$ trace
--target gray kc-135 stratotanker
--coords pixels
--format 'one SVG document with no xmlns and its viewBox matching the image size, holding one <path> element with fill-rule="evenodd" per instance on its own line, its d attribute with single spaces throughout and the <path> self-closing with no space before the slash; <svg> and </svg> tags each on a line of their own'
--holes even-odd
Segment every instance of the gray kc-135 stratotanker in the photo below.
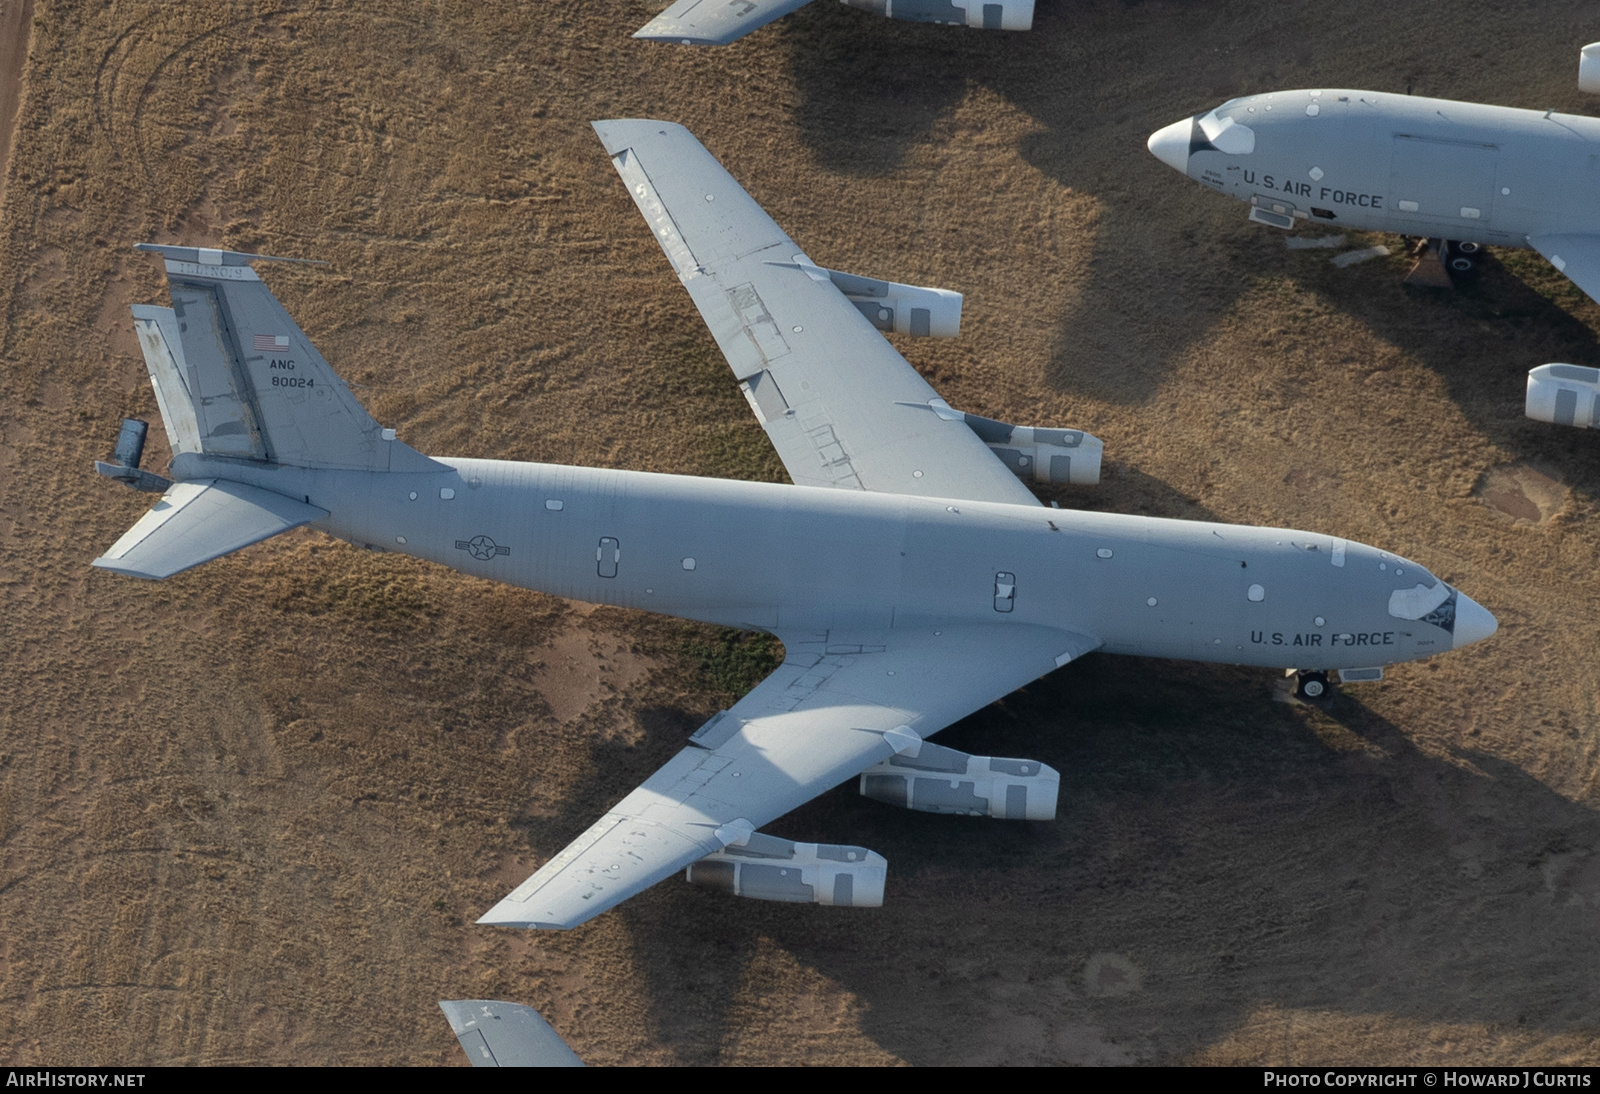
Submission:
<svg viewBox="0 0 1600 1094">
<path fill-rule="evenodd" d="M 691 45 L 726 45 L 775 20 L 806 5 L 812 0 L 677 0 L 634 34 L 634 38 Z M 839 0 L 847 6 L 903 21 L 960 25 L 989 30 L 1025 31 L 1031 29 L 1035 0 Z"/>
<path fill-rule="evenodd" d="M 640 609 L 778 636 L 786 660 L 741 700 L 700 727 L 679 753 L 479 920 L 518 927 L 574 927 L 673 873 L 740 896 L 870 907 L 882 902 L 886 861 L 863 847 L 789 842 L 759 829 L 851 777 L 870 798 L 927 812 L 1041 820 L 1054 817 L 1059 774 L 1036 760 L 972 756 L 928 741 L 937 731 L 1087 652 L 1105 652 L 1299 670 L 1307 694 L 1324 693 L 1329 669 L 1358 680 L 1380 678 L 1382 666 L 1460 648 L 1495 632 L 1494 616 L 1415 562 L 1328 534 L 1053 509 L 1041 505 L 1026 483 L 1095 481 L 1101 443 L 1078 430 L 1019 428 L 950 408 L 878 331 L 953 335 L 960 322 L 960 295 L 830 271 L 807 257 L 685 128 L 667 122 L 626 120 L 595 123 L 616 170 L 708 326 L 795 486 L 419 454 L 371 418 L 250 267 L 261 255 L 143 244 L 164 257 L 173 307 L 135 306 L 135 322 L 172 447 L 171 480 L 139 469 L 142 438 L 133 422 L 100 473 L 165 496 L 94 565 L 130 575 L 160 579 L 297 526 L 561 597 Z"/>
<path fill-rule="evenodd" d="M 1534 248 L 1591 297 L 1600 300 L 1600 119 L 1377 92 L 1327 89 L 1283 91 L 1234 99 L 1206 113 L 1169 124 L 1149 137 L 1148 149 L 1164 163 L 1215 190 L 1250 204 L 1250 220 L 1286 230 L 1306 223 L 1437 239 L 1449 266 L 1470 270 L 1482 245 Z M 1529 372 L 1525 412 L 1533 419 L 1583 427 L 1600 427 L 1600 368 L 1550 363 Z M 1579 88 L 1600 94 L 1600 46 L 1597 42 L 1581 51 Z"/>
</svg>

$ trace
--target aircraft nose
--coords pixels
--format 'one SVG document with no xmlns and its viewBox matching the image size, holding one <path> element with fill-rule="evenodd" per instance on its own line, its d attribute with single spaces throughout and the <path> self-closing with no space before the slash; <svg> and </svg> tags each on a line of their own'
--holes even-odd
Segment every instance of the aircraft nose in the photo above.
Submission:
<svg viewBox="0 0 1600 1094">
<path fill-rule="evenodd" d="M 1459 649 L 1487 638 L 1497 632 L 1498 621 L 1489 611 L 1458 590 L 1452 649 Z"/>
<path fill-rule="evenodd" d="M 1186 173 L 1193 125 L 1193 118 L 1187 118 L 1169 125 L 1153 133 L 1147 141 L 1148 150 L 1162 162 L 1181 173 Z"/>
</svg>

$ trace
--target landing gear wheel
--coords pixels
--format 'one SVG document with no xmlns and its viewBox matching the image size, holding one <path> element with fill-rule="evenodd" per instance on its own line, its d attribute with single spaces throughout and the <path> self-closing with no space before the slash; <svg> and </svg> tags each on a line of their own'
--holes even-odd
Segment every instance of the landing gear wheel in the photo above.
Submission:
<svg viewBox="0 0 1600 1094">
<path fill-rule="evenodd" d="M 1483 255 L 1483 246 L 1477 242 L 1464 241 L 1448 243 L 1442 256 L 1446 267 L 1452 275 L 1459 277 L 1469 277 L 1478 273 Z"/>
<path fill-rule="evenodd" d="M 1332 695 L 1332 687 L 1327 671 L 1299 671 L 1297 675 L 1295 693 L 1296 698 L 1312 701 L 1326 701 Z"/>
</svg>

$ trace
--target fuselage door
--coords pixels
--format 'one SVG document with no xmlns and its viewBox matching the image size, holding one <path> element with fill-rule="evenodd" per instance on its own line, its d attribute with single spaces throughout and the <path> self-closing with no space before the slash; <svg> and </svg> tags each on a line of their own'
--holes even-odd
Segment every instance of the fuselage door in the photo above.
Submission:
<svg viewBox="0 0 1600 1094">
<path fill-rule="evenodd" d="M 620 559 L 620 544 L 618 539 L 610 537 L 604 537 L 599 540 L 596 553 L 598 575 L 603 578 L 613 578 L 617 576 Z"/>
<path fill-rule="evenodd" d="M 1388 211 L 1426 219 L 1445 225 L 1460 225 L 1459 230 L 1445 230 L 1446 239 L 1475 239 L 1473 228 L 1489 220 L 1495 193 L 1498 147 L 1490 145 L 1396 134 L 1392 142 L 1391 176 L 1388 197 Z"/>
<path fill-rule="evenodd" d="M 1016 579 L 1014 573 L 1008 572 L 998 572 L 995 576 L 993 605 L 996 612 L 1009 613 L 1014 609 L 1016 592 Z"/>
</svg>

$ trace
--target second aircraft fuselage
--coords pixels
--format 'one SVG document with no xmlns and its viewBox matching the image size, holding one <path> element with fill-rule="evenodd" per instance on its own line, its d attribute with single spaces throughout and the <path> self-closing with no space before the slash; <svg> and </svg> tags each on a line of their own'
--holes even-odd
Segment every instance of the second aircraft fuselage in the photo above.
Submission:
<svg viewBox="0 0 1600 1094">
<path fill-rule="evenodd" d="M 1313 224 L 1524 247 L 1530 235 L 1600 231 L 1600 121 L 1587 117 L 1383 93 L 1342 90 L 1294 90 L 1234 99 L 1208 113 L 1170 125 L 1150 137 L 1149 149 L 1164 162 L 1209 187 L 1266 210 Z"/>
<path fill-rule="evenodd" d="M 985 503 L 504 461 L 438 459 L 444 470 L 430 473 L 319 471 L 183 456 L 173 467 L 182 479 L 225 477 L 305 500 L 333 514 L 316 526 L 358 544 L 420 557 L 466 573 L 578 600 L 636 608 L 733 627 L 788 634 L 965 624 L 1034 624 L 1072 631 L 1096 640 L 1107 652 L 1274 667 L 1327 669 L 1371 667 L 1428 656 L 1475 641 L 1494 631 L 1493 616 L 1413 562 L 1364 545 L 1306 532 Z"/>
</svg>

